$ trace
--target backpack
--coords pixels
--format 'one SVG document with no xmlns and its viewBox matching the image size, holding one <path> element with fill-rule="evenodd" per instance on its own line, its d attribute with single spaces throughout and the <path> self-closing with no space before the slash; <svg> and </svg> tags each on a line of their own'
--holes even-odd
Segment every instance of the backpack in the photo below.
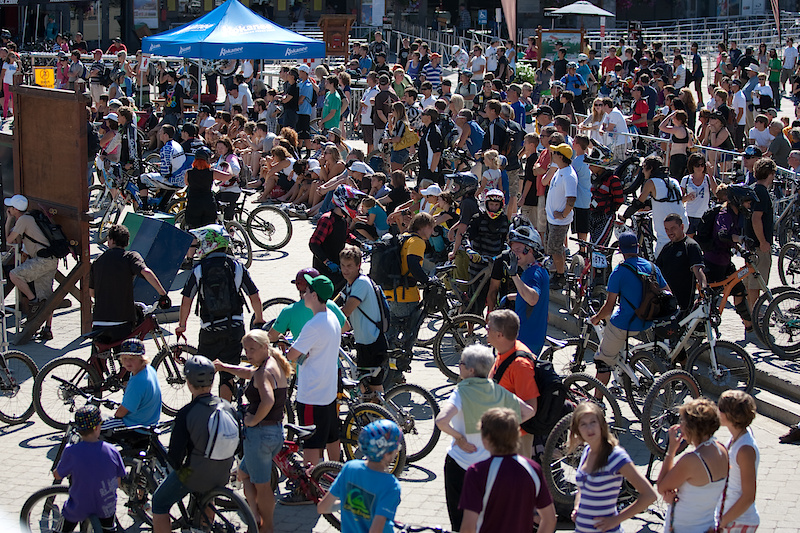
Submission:
<svg viewBox="0 0 800 533">
<path fill-rule="evenodd" d="M 240 432 L 241 428 L 239 418 L 233 414 L 229 403 L 221 399 L 217 399 L 216 407 L 208 419 L 208 441 L 204 453 L 204 458 L 214 460 L 224 460 L 232 458 L 236 452 L 241 440 Z"/>
<path fill-rule="evenodd" d="M 100 74 L 99 77 L 99 82 L 105 87 L 109 87 L 112 83 L 112 69 L 106 66 Z"/>
<path fill-rule="evenodd" d="M 240 184 L 245 185 L 252 179 L 252 172 L 249 165 L 245 164 L 241 156 L 237 154 L 235 156 L 240 167 L 240 171 L 237 179 Z"/>
<path fill-rule="evenodd" d="M 548 436 L 552 430 L 564 414 L 567 395 L 561 376 L 554 369 L 552 362 L 538 359 L 533 354 L 521 350 L 517 350 L 500 364 L 496 371 L 493 380 L 499 384 L 504 374 L 514 360 L 521 358 L 529 359 L 534 367 L 534 379 L 540 394 L 535 416 L 523 423 L 519 426 L 528 433 L 537 436 Z"/>
<path fill-rule="evenodd" d="M 72 251 L 71 244 L 65 235 L 61 225 L 53 223 L 47 215 L 40 210 L 34 210 L 28 213 L 35 221 L 38 227 L 44 235 L 47 242 L 40 242 L 28 235 L 23 234 L 23 238 L 27 238 L 34 243 L 45 247 L 37 252 L 38 257 L 47 258 L 54 257 L 60 259 L 66 258 Z"/>
<path fill-rule="evenodd" d="M 514 130 L 508 127 L 507 123 L 503 120 L 502 128 L 504 129 L 505 133 L 505 140 L 503 145 L 498 148 L 500 148 L 499 153 L 507 157 L 514 151 L 515 144 L 516 142 L 515 138 L 516 136 Z M 487 129 L 486 135 L 488 135 L 488 131 Z"/>
<path fill-rule="evenodd" d="M 681 201 L 682 197 L 680 186 L 676 187 L 675 186 L 674 182 L 671 181 L 669 176 L 660 175 L 658 176 L 652 176 L 655 178 L 659 178 L 663 180 L 667 191 L 667 196 L 662 199 L 651 198 L 655 201 L 661 203 L 672 203 Z"/>
<path fill-rule="evenodd" d="M 714 230 L 716 219 L 719 214 L 722 206 L 720 205 L 706 211 L 702 216 L 695 235 L 694 239 L 700 246 L 704 252 L 711 248 L 713 241 Z"/>
<path fill-rule="evenodd" d="M 373 282 L 385 290 L 392 290 L 401 285 L 407 286 L 407 276 L 403 276 L 401 272 L 401 252 L 403 245 L 408 237 L 387 234 L 381 239 L 373 244 L 369 276 Z"/>
<path fill-rule="evenodd" d="M 80 76 L 80 78 L 86 81 L 88 81 L 89 77 L 88 78 L 89 73 L 88 69 L 85 64 L 81 64 L 82 68 L 82 72 Z"/>
<path fill-rule="evenodd" d="M 659 282 L 656 273 L 655 267 L 651 262 L 652 269 L 649 275 L 640 271 L 631 265 L 626 263 L 621 264 L 631 271 L 639 278 L 642 283 L 642 299 L 640 305 L 635 310 L 635 316 L 643 321 L 648 322 L 672 315 L 677 309 L 677 301 L 667 287 L 659 287 Z"/>
<path fill-rule="evenodd" d="M 317 103 L 317 97 L 318 99 L 317 90 L 313 83 L 311 84 L 312 88 L 312 94 L 310 100 L 310 104 L 312 107 L 316 107 Z"/>
<path fill-rule="evenodd" d="M 360 305 L 356 308 L 359 312 L 379 329 L 380 333 L 386 333 L 389 328 L 389 323 L 390 311 L 388 301 L 382 289 L 371 279 L 368 280 L 376 296 L 379 308 L 380 316 L 378 320 L 374 320 L 363 311 Z M 349 297 L 349 293 L 345 296 Z"/>
<path fill-rule="evenodd" d="M 227 319 L 227 325 L 232 326 L 233 316 L 240 312 L 243 300 L 239 294 L 243 274 L 241 265 L 226 256 L 221 257 L 210 257 L 200 263 L 200 277 L 198 295 L 198 307 L 202 303 L 202 307 L 209 317 L 211 324 Z"/>
</svg>

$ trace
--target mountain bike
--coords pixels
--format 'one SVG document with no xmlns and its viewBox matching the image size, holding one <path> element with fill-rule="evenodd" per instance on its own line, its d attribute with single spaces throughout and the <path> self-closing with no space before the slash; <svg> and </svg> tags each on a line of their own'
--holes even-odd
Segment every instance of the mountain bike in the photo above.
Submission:
<svg viewBox="0 0 800 533">
<path fill-rule="evenodd" d="M 223 225 L 229 236 L 228 254 L 237 259 L 245 268 L 249 268 L 252 264 L 252 246 L 248 235 L 241 223 L 236 220 L 225 220 L 222 214 L 225 208 L 229 203 L 223 202 L 219 202 L 219 209 L 217 213 L 217 223 Z M 183 231 L 189 231 L 185 221 L 185 210 L 178 212 L 175 216 L 175 225 Z M 245 200 L 243 198 L 237 205 L 237 214 L 240 206 L 243 206 Z"/>
<path fill-rule="evenodd" d="M 790 286 L 797 287 L 800 280 L 800 243 L 794 242 L 789 242 L 782 246 L 779 253 L 778 264 L 778 270 L 780 279 L 782 284 Z"/>
<path fill-rule="evenodd" d="M 607 276 L 607 271 L 616 248 L 603 246 L 571 237 L 573 241 L 577 242 L 586 249 L 586 253 L 592 260 L 587 263 L 585 257 L 579 254 L 572 254 L 567 275 L 568 282 L 567 291 L 567 297 L 568 311 L 575 316 L 581 307 L 585 305 L 587 299 L 591 298 L 605 301 Z"/>
<path fill-rule="evenodd" d="M 800 291 L 790 290 L 776 296 L 768 306 L 764 317 L 765 339 L 770 349 L 782 359 L 794 360 L 800 357 Z"/>
</svg>

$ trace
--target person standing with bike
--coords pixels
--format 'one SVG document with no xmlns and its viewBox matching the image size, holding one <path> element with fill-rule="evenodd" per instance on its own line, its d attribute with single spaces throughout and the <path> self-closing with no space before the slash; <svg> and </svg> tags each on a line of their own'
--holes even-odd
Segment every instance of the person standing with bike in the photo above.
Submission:
<svg viewBox="0 0 800 533">
<path fill-rule="evenodd" d="M 684 316 L 691 311 L 694 300 L 696 281 L 702 289 L 707 289 L 708 285 L 703 267 L 704 267 L 702 251 L 698 243 L 684 232 L 685 227 L 679 214 L 673 212 L 664 221 L 664 227 L 670 241 L 664 248 L 655 263 L 659 268 L 678 302 Z"/>
<path fill-rule="evenodd" d="M 213 363 L 207 358 L 201 355 L 196 355 L 187 360 L 183 370 L 187 386 L 192 396 L 192 401 L 178 411 L 173 423 L 169 446 L 168 458 L 174 470 L 163 480 L 152 496 L 153 533 L 170 533 L 172 529 L 169 511 L 173 505 L 191 493 L 203 493 L 227 484 L 234 458 L 233 454 L 228 458 L 216 460 L 205 456 L 211 437 L 209 430 L 209 421 L 217 409 L 222 409 L 232 417 L 236 418 L 236 411 L 226 400 L 213 395 L 211 391 L 216 371 Z"/>
<path fill-rule="evenodd" d="M 762 278 L 768 282 L 772 263 L 772 249 L 774 230 L 774 206 L 769 191 L 774 180 L 777 168 L 776 162 L 766 156 L 758 160 L 754 166 L 754 173 L 756 181 L 753 189 L 758 199 L 752 205 L 752 214 L 745 225 L 745 234 L 748 238 L 753 240 L 752 247 L 753 252 L 757 258 L 756 266 Z M 753 275 L 745 279 L 745 284 L 747 288 L 747 298 L 751 305 L 754 305 L 759 296 L 761 285 L 759 279 Z"/>
</svg>

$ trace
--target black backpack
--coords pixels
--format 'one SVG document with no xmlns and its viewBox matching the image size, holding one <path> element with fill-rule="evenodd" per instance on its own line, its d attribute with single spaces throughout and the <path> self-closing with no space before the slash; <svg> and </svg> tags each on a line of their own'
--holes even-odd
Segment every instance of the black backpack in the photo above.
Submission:
<svg viewBox="0 0 800 533">
<path fill-rule="evenodd" d="M 202 305 L 204 311 L 212 324 L 222 325 L 222 321 L 227 319 L 227 326 L 231 328 L 234 315 L 240 312 L 244 300 L 240 297 L 241 278 L 242 272 L 236 272 L 243 267 L 227 256 L 205 258 L 200 264 L 200 275 L 198 295 L 198 306 Z"/>
<path fill-rule="evenodd" d="M 103 86 L 108 87 L 113 84 L 112 78 L 112 74 L 113 70 L 106 66 L 103 70 L 99 75 L 99 81 Z"/>
<path fill-rule="evenodd" d="M 37 256 L 44 258 L 54 257 L 60 259 L 66 258 L 72 251 L 71 243 L 67 238 L 64 233 L 61 225 L 53 223 L 47 215 L 39 209 L 26 213 L 33 217 L 37 225 L 44 235 L 47 242 L 41 242 L 24 233 L 23 237 L 45 248 L 38 251 Z"/>
<path fill-rule="evenodd" d="M 702 216 L 695 235 L 694 239 L 700 246 L 704 252 L 710 249 L 713 243 L 714 227 L 715 227 L 716 219 L 720 212 L 722 206 L 717 206 L 706 211 Z"/>
<path fill-rule="evenodd" d="M 310 104 L 312 107 L 316 107 L 318 95 L 317 94 L 317 88 L 312 84 L 312 94 L 310 100 Z"/>
<path fill-rule="evenodd" d="M 529 352 L 519 350 L 505 359 L 498 367 L 493 379 L 499 384 L 504 374 L 514 360 L 518 358 L 525 358 L 532 362 L 534 369 L 534 379 L 540 394 L 535 415 L 527 421 L 522 423 L 520 427 L 528 433 L 533 435 L 545 437 L 549 434 L 564 414 L 566 410 L 567 395 L 561 376 L 555 371 L 552 362 L 538 359 Z"/>
<path fill-rule="evenodd" d="M 387 234 L 380 240 L 373 244 L 370 267 L 369 277 L 384 290 L 391 290 L 395 289 L 401 285 L 407 286 L 408 277 L 401 274 L 401 253 L 402 247 L 408 237 Z"/>
<path fill-rule="evenodd" d="M 640 305 L 635 309 L 634 313 L 637 318 L 646 322 L 657 320 L 670 316 L 678 309 L 677 300 L 667 287 L 660 288 L 655 266 L 651 264 L 653 268 L 649 274 L 641 272 L 633 266 L 623 262 L 622 265 L 630 270 L 639 278 L 642 283 L 642 299 Z M 626 300 L 632 307 L 634 305 L 626 298 Z"/>
</svg>

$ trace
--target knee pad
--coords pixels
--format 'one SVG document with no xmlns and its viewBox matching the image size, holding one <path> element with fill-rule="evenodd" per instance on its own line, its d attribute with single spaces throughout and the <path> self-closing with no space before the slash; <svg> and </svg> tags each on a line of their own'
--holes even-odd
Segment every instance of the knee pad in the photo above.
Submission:
<svg viewBox="0 0 800 533">
<path fill-rule="evenodd" d="M 746 300 L 745 300 L 735 305 L 735 310 L 742 320 L 750 322 L 752 319 L 751 313 Z"/>
</svg>

